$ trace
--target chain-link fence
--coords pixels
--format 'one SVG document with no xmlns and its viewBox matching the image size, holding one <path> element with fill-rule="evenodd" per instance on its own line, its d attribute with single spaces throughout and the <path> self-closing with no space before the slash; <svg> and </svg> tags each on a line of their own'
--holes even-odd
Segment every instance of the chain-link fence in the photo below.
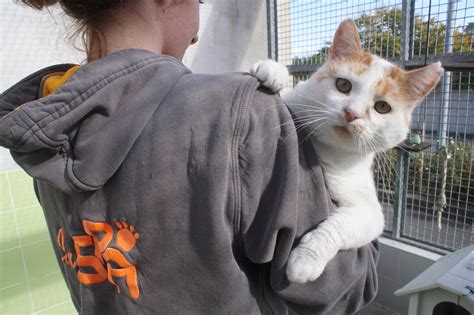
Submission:
<svg viewBox="0 0 474 315">
<path fill-rule="evenodd" d="M 374 168 L 379 197 L 385 210 L 387 235 L 441 252 L 455 250 L 474 243 L 474 231 L 472 223 L 474 216 L 474 171 L 473 167 L 474 121 L 474 1 L 470 0 L 359 0 L 268 0 L 269 16 L 269 56 L 288 65 L 294 83 L 306 79 L 324 63 L 335 31 L 342 20 L 349 17 L 355 20 L 359 28 L 363 49 L 397 64 L 404 69 L 412 69 L 440 60 L 446 71 L 441 83 L 420 105 L 414 113 L 410 137 L 411 142 L 377 157 Z"/>
</svg>

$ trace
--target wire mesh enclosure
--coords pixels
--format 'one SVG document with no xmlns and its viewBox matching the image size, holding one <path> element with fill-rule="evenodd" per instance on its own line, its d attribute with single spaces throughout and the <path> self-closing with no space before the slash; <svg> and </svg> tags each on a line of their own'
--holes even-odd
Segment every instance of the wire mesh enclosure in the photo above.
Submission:
<svg viewBox="0 0 474 315">
<path fill-rule="evenodd" d="M 268 0 L 269 14 L 269 55 L 288 66 L 294 84 L 301 80 L 305 80 L 326 61 L 331 41 L 339 23 L 346 18 L 354 19 L 359 28 L 364 50 L 393 62 L 405 69 L 413 69 L 440 60 L 446 71 L 439 85 L 417 108 L 413 116 L 411 131 L 406 144 L 377 157 L 373 167 L 379 194 L 379 199 L 383 205 L 386 219 L 386 234 L 406 242 L 412 242 L 439 252 L 452 251 L 474 243 L 474 231 L 472 223 L 474 216 L 474 177 L 473 173 L 474 115 L 474 0 L 338 0 Z"/>
</svg>

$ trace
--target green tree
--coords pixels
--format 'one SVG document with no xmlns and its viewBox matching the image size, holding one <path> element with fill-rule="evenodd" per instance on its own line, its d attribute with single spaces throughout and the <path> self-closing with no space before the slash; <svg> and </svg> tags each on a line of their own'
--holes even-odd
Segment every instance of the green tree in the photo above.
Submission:
<svg viewBox="0 0 474 315">
<path fill-rule="evenodd" d="M 395 8 L 392 9 L 382 8 L 370 13 L 365 13 L 355 20 L 356 24 L 359 26 L 362 46 L 367 51 L 373 54 L 386 58 L 397 58 L 400 56 L 401 46 L 402 13 L 401 9 Z"/>
</svg>

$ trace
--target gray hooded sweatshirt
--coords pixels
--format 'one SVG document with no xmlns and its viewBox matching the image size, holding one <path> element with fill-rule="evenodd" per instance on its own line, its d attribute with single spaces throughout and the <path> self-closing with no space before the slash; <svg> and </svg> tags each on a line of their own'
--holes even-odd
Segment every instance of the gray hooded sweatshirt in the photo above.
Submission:
<svg viewBox="0 0 474 315">
<path fill-rule="evenodd" d="M 58 262 L 78 312 L 82 314 L 289 314 L 342 314 L 355 312 L 373 299 L 377 290 L 376 263 L 378 256 L 377 242 L 356 250 L 342 251 L 330 262 L 318 280 L 304 284 L 290 283 L 285 275 L 285 265 L 291 250 L 303 234 L 317 226 L 334 208 L 326 190 L 316 154 L 304 134 L 297 134 L 289 112 L 278 96 L 261 87 L 256 79 L 246 74 L 214 75 L 195 75 L 176 59 L 142 50 L 130 49 L 117 52 L 83 66 L 49 96 L 42 97 L 46 78 L 61 75 L 73 65 L 53 66 L 34 73 L 0 95 L 0 145 L 9 149 L 16 162 L 33 177 L 37 196 L 43 208 Z"/>
</svg>

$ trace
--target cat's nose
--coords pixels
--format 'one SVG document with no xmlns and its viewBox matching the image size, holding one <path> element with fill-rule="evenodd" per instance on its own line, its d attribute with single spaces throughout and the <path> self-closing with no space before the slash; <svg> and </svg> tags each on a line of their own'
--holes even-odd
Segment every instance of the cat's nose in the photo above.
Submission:
<svg viewBox="0 0 474 315">
<path fill-rule="evenodd" d="M 346 122 L 350 123 L 359 118 L 354 112 L 347 108 L 344 109 L 345 117 Z"/>
</svg>

